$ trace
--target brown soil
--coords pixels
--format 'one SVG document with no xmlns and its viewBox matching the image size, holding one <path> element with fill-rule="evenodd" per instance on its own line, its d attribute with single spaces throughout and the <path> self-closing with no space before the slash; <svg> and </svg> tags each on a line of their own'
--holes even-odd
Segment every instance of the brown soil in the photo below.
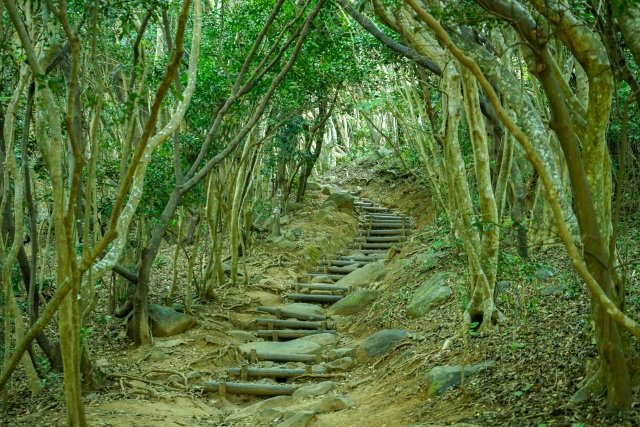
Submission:
<svg viewBox="0 0 640 427">
<path fill-rule="evenodd" d="M 513 237 L 506 231 L 502 250 L 507 254 L 502 262 L 499 280 L 511 283 L 498 299 L 504 320 L 492 333 L 476 337 L 461 329 L 461 309 L 464 298 L 466 258 L 456 247 L 428 196 L 409 175 L 371 161 L 350 172 L 348 179 L 335 184 L 352 189 L 362 185 L 362 194 L 414 217 L 417 228 L 408 245 L 388 264 L 389 272 L 385 280 L 375 285 L 385 293 L 369 310 L 357 316 L 349 330 L 342 332 L 343 340 L 354 344 L 380 328 L 402 328 L 412 332 L 411 338 L 389 354 L 333 379 L 338 383 L 338 392 L 352 396 L 355 408 L 317 416 L 310 427 L 356 426 L 465 425 L 494 426 L 553 426 L 640 425 L 640 416 L 636 411 L 619 418 L 605 413 L 603 399 L 573 408 L 565 405 L 585 373 L 585 360 L 596 355 L 588 318 L 587 292 L 570 267 L 561 247 L 537 254 L 525 263 L 515 257 Z M 121 322 L 107 317 L 104 299 L 97 317 L 104 323 L 91 325 L 90 346 L 97 365 L 106 375 L 103 388 L 85 394 L 86 411 L 90 425 L 107 426 L 205 425 L 210 426 L 256 425 L 224 421 L 234 411 L 255 402 L 257 398 L 200 393 L 198 383 L 226 378 L 225 368 L 242 362 L 237 347 L 240 341 L 227 335 L 227 330 L 247 328 L 257 305 L 278 304 L 287 285 L 310 266 L 308 247 L 315 247 L 320 255 L 334 252 L 355 237 L 357 219 L 347 213 L 339 213 L 320 224 L 312 219 L 326 196 L 316 190 L 302 209 L 293 213 L 284 230 L 302 229 L 297 251 L 278 250 L 266 235 L 259 238 L 246 260 L 251 278 L 249 288 L 221 288 L 214 302 L 199 301 L 192 309 L 199 326 L 180 336 L 156 339 L 152 347 L 133 348 Z M 49 426 L 65 424 L 60 376 L 51 375 L 42 394 L 31 398 L 20 371 L 12 382 L 8 416 L 1 421 L 3 425 Z M 408 319 L 403 313 L 414 288 L 436 271 L 451 271 L 454 298 L 422 319 Z M 487 360 L 497 361 L 492 369 L 466 379 L 464 385 L 428 399 L 423 377 L 430 368 L 441 365 L 469 364 Z M 151 300 L 161 301 L 171 280 L 171 256 L 174 248 L 167 246 L 153 275 L 156 279 Z M 417 264 L 416 255 L 433 249 L 441 253 L 434 266 L 424 269 Z M 638 312 L 638 274 L 631 275 L 630 311 Z M 532 273 L 541 268 L 553 270 L 553 278 L 536 280 Z M 634 388 L 635 404 L 640 403 L 640 388 Z M 186 279 L 186 272 L 180 272 L 181 283 Z"/>
</svg>

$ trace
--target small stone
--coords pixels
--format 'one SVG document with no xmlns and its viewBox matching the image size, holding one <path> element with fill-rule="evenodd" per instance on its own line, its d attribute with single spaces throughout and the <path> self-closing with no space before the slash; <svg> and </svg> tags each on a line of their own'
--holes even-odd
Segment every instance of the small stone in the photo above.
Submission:
<svg viewBox="0 0 640 427">
<path fill-rule="evenodd" d="M 543 296 L 559 296 L 564 295 L 564 290 L 563 286 L 553 286 L 545 288 L 541 291 L 541 292 Z"/>
<path fill-rule="evenodd" d="M 293 250 L 297 249 L 297 245 L 293 242 L 285 238 L 282 239 L 276 242 L 276 246 L 282 249 L 289 250 Z"/>
<path fill-rule="evenodd" d="M 340 348 L 334 349 L 329 352 L 329 359 L 333 360 L 341 358 L 348 356 L 352 356 L 354 353 L 354 349 L 349 347 L 344 347 Z"/>
<path fill-rule="evenodd" d="M 99 368 L 105 368 L 109 366 L 109 361 L 105 358 L 99 358 L 95 363 L 95 365 Z"/>
<path fill-rule="evenodd" d="M 315 418 L 316 414 L 314 411 L 299 411 L 294 413 L 282 422 L 276 425 L 276 427 L 307 427 L 311 421 Z"/>
<path fill-rule="evenodd" d="M 284 215 L 279 218 L 280 225 L 286 225 L 290 223 L 290 218 L 288 215 Z"/>
<path fill-rule="evenodd" d="M 331 381 L 325 381 L 323 382 L 306 385 L 299 388 L 293 393 L 293 398 L 299 400 L 309 397 L 323 395 L 334 389 L 337 385 Z"/>
<path fill-rule="evenodd" d="M 312 278 L 311 283 L 330 284 L 332 284 L 336 282 L 328 276 L 326 275 L 320 275 Z"/>
<path fill-rule="evenodd" d="M 334 412 L 350 408 L 354 406 L 354 403 L 352 398 L 346 395 L 335 395 L 333 396 L 327 396 L 317 403 L 313 405 L 312 409 L 318 413 L 327 413 Z"/>
<path fill-rule="evenodd" d="M 355 361 L 352 357 L 343 357 L 325 364 L 325 368 L 330 372 L 335 371 L 347 371 L 351 369 L 357 365 Z"/>
<path fill-rule="evenodd" d="M 534 273 L 535 278 L 541 281 L 545 281 L 555 276 L 555 272 L 551 269 L 547 268 L 543 268 L 536 270 Z"/>
<path fill-rule="evenodd" d="M 307 182 L 306 185 L 306 190 L 309 191 L 316 191 L 321 190 L 321 186 L 318 184 L 314 182 Z"/>
<path fill-rule="evenodd" d="M 153 350 L 147 357 L 146 360 L 149 362 L 161 362 L 169 358 L 169 355 L 164 352 L 164 351 L 156 349 L 157 350 Z"/>
<path fill-rule="evenodd" d="M 294 400 L 289 396 L 277 396 L 275 397 L 258 402 L 239 411 L 233 414 L 226 419 L 232 421 L 243 419 L 250 416 L 259 414 L 268 410 L 279 407 L 289 405 Z M 270 418 L 271 421 L 274 418 Z"/>
</svg>

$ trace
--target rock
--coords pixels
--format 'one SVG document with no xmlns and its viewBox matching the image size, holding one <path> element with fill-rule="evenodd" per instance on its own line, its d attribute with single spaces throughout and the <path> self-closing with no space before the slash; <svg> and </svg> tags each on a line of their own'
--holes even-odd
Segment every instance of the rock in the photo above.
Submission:
<svg viewBox="0 0 640 427">
<path fill-rule="evenodd" d="M 155 362 L 161 362 L 169 358 L 169 355 L 162 350 L 158 349 L 154 349 L 145 359 L 145 360 L 152 363 Z"/>
<path fill-rule="evenodd" d="M 252 342 L 243 344 L 239 346 L 240 350 L 244 353 L 250 353 L 252 349 L 262 353 L 291 354 L 317 354 L 321 352 L 322 346 L 313 342 L 301 339 L 289 340 L 291 341 L 279 342 L 268 341 L 262 342 Z"/>
<path fill-rule="evenodd" d="M 298 245 L 297 245 L 283 236 L 282 237 L 278 237 L 275 241 L 276 246 L 280 248 L 280 249 L 293 250 L 298 249 Z"/>
<path fill-rule="evenodd" d="M 441 304 L 450 298 L 452 294 L 451 288 L 445 285 L 449 273 L 445 272 L 441 272 L 435 274 L 416 289 L 406 309 L 407 316 L 415 318 L 424 316 L 428 313 L 435 307 Z"/>
<path fill-rule="evenodd" d="M 355 199 L 353 195 L 345 192 L 335 192 L 331 194 L 325 203 L 331 202 L 335 203 L 338 209 L 343 210 L 353 211 L 354 207 L 354 203 Z"/>
<path fill-rule="evenodd" d="M 292 303 L 281 307 L 281 312 L 283 316 L 290 317 L 296 317 L 296 315 L 306 315 L 325 316 L 325 310 L 320 306 L 315 304 L 305 303 Z"/>
<path fill-rule="evenodd" d="M 436 394 L 440 394 L 452 387 L 457 386 L 461 383 L 463 368 L 459 365 L 454 366 L 440 366 L 432 368 L 424 377 L 428 387 L 428 396 L 432 396 Z M 479 364 L 464 366 L 464 374 L 465 378 L 472 375 L 487 369 L 495 365 L 495 361 L 487 361 Z"/>
<path fill-rule="evenodd" d="M 153 336 L 158 337 L 164 337 L 176 335 L 185 332 L 193 327 L 196 323 L 195 319 L 188 315 L 176 311 L 168 307 L 152 304 L 148 304 L 148 312 L 151 323 L 151 328 Z"/>
<path fill-rule="evenodd" d="M 308 426 L 311 421 L 315 418 L 316 414 L 314 411 L 299 411 L 294 413 L 282 422 L 276 425 L 276 427 L 304 427 Z"/>
<path fill-rule="evenodd" d="M 257 337 L 250 333 L 243 330 L 231 330 L 227 332 L 227 334 L 244 342 L 249 342 L 258 340 L 257 339 Z"/>
<path fill-rule="evenodd" d="M 287 212 L 293 212 L 298 210 L 302 208 L 303 205 L 294 201 L 288 201 L 286 205 L 286 208 Z"/>
<path fill-rule="evenodd" d="M 547 268 L 543 268 L 536 270 L 534 273 L 535 278 L 541 281 L 545 281 L 555 276 L 555 272 L 551 269 Z"/>
<path fill-rule="evenodd" d="M 414 257 L 417 263 L 417 267 L 418 271 L 423 273 L 428 271 L 432 269 L 436 266 L 437 262 L 435 261 L 444 254 L 437 252 L 430 251 L 428 252 L 419 254 Z"/>
<path fill-rule="evenodd" d="M 350 408 L 354 406 L 352 398 L 346 395 L 333 395 L 324 397 L 321 401 L 314 404 L 311 408 L 317 413 L 327 413 L 334 412 Z"/>
<path fill-rule="evenodd" d="M 348 356 L 352 356 L 354 353 L 354 348 L 343 347 L 341 348 L 334 349 L 329 352 L 329 360 L 333 360 L 341 358 Z"/>
<path fill-rule="evenodd" d="M 334 210 L 338 207 L 335 204 L 331 203 L 325 203 L 323 206 L 313 217 L 316 222 L 320 222 L 327 221 L 325 220 L 332 218 L 330 217 L 334 214 Z"/>
<path fill-rule="evenodd" d="M 338 281 L 336 284 L 348 286 L 356 288 L 367 286 L 374 282 L 378 281 L 384 278 L 386 272 L 384 264 L 384 260 L 378 260 L 362 267 L 350 273 Z"/>
<path fill-rule="evenodd" d="M 496 287 L 496 295 L 498 295 L 507 292 L 511 286 L 511 282 L 502 280 L 503 281 L 498 281 Z"/>
<path fill-rule="evenodd" d="M 294 399 L 299 400 L 309 397 L 323 395 L 334 389 L 337 385 L 331 381 L 323 381 L 325 382 L 316 383 L 303 386 L 294 391 L 293 395 L 292 395 Z"/>
<path fill-rule="evenodd" d="M 99 358 L 95 363 L 95 365 L 99 368 L 103 369 L 109 366 L 109 361 L 105 358 Z"/>
<path fill-rule="evenodd" d="M 279 221 L 280 225 L 286 225 L 290 223 L 290 219 L 289 215 L 282 215 L 281 217 L 280 215 Z"/>
<path fill-rule="evenodd" d="M 321 276 L 316 276 L 312 278 L 311 283 L 331 284 L 335 283 L 335 281 L 328 276 L 326 275 L 319 275 Z"/>
<path fill-rule="evenodd" d="M 314 182 L 307 182 L 306 185 L 306 190 L 309 191 L 317 191 L 322 189 L 322 187 L 318 184 Z"/>
<path fill-rule="evenodd" d="M 346 356 L 327 363 L 326 362 L 325 367 L 329 372 L 336 371 L 347 371 L 351 369 L 356 366 L 355 360 L 351 357 Z"/>
<path fill-rule="evenodd" d="M 292 403 L 294 399 L 289 396 L 279 396 L 260 401 L 241 410 L 229 416 L 226 420 L 232 421 L 239 420 L 251 416 L 259 414 L 264 411 L 268 409 L 275 408 L 288 405 Z"/>
<path fill-rule="evenodd" d="M 391 329 L 386 329 L 377 332 L 365 339 L 356 350 L 356 355 L 359 361 L 363 361 L 369 358 L 386 354 L 397 343 L 401 341 L 408 336 L 409 332 L 405 330 Z"/>
<path fill-rule="evenodd" d="M 374 301 L 376 300 L 379 295 L 379 291 L 371 289 L 360 289 L 349 294 L 345 297 L 335 303 L 326 311 L 329 316 L 336 315 L 350 315 L 359 312 L 368 306 Z"/>
<path fill-rule="evenodd" d="M 559 296 L 564 295 L 564 287 L 562 286 L 552 286 L 545 288 L 540 293 L 544 296 Z"/>
<path fill-rule="evenodd" d="M 196 371 L 190 371 L 185 375 L 188 380 L 201 378 L 201 373 Z"/>
<path fill-rule="evenodd" d="M 344 316 L 334 315 L 333 319 L 335 323 L 335 327 L 336 331 L 341 332 L 347 331 L 350 328 L 354 321 L 353 316 Z"/>
<path fill-rule="evenodd" d="M 310 335 L 303 337 L 299 338 L 299 339 L 315 343 L 320 345 L 324 347 L 335 346 L 338 342 L 340 338 L 337 334 L 329 333 L 321 333 L 319 334 Z"/>
</svg>

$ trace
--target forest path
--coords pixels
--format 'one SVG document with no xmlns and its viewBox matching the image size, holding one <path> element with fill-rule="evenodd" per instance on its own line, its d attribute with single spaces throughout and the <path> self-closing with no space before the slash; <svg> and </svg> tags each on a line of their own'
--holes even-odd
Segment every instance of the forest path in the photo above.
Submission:
<svg viewBox="0 0 640 427">
<path fill-rule="evenodd" d="M 407 239 L 412 227 L 410 219 L 370 200 L 355 198 L 353 205 L 359 217 L 359 233 L 355 241 L 339 254 L 325 258 L 311 271 L 301 273 L 296 283 L 291 283 L 283 297 L 292 303 L 257 307 L 259 313 L 248 326 L 246 332 L 257 338 L 239 346 L 244 358 L 240 364 L 227 369 L 227 374 L 235 381 L 211 381 L 204 384 L 205 391 L 218 393 L 221 399 L 226 399 L 229 394 L 271 397 L 266 400 L 261 400 L 230 415 L 225 419 L 232 425 L 272 425 L 298 427 L 313 425 L 319 414 L 334 412 L 351 408 L 355 403 L 350 396 L 338 393 L 334 380 L 338 380 L 358 364 L 357 348 L 341 345 L 343 341 L 340 325 L 341 314 L 352 314 L 364 308 L 372 302 L 369 286 L 383 270 L 383 261 L 399 252 Z"/>
</svg>

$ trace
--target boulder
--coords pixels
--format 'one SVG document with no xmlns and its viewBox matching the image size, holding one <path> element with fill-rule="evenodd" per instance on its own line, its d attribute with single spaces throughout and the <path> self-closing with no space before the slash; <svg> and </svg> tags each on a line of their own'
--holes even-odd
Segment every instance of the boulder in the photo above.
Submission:
<svg viewBox="0 0 640 427">
<path fill-rule="evenodd" d="M 324 347 L 330 347 L 335 346 L 338 342 L 340 338 L 337 334 L 331 333 L 322 333 L 318 334 L 314 334 L 299 338 L 299 339 L 315 343 Z"/>
<path fill-rule="evenodd" d="M 325 382 L 316 383 L 303 386 L 294 391 L 293 395 L 293 399 L 300 400 L 308 397 L 324 395 L 335 388 L 336 384 L 331 381 L 323 381 Z"/>
<path fill-rule="evenodd" d="M 268 341 L 260 342 L 251 342 L 239 345 L 240 350 L 244 353 L 249 353 L 254 349 L 260 353 L 270 353 L 291 355 L 292 354 L 316 354 L 320 353 L 322 349 L 321 345 L 313 342 L 301 339 L 289 340 L 291 341 L 279 342 Z"/>
<path fill-rule="evenodd" d="M 424 377 L 428 387 L 428 396 L 432 396 L 436 394 L 440 394 L 452 387 L 460 385 L 463 371 L 465 378 L 487 369 L 495 365 L 495 361 L 488 361 L 478 364 L 465 366 L 464 369 L 461 365 L 449 366 L 440 366 L 432 368 Z"/>
<path fill-rule="evenodd" d="M 336 284 L 348 286 L 355 288 L 357 288 L 370 285 L 372 283 L 383 279 L 386 273 L 384 262 L 384 260 L 378 260 L 353 271 L 338 281 Z"/>
<path fill-rule="evenodd" d="M 325 316 L 325 310 L 320 306 L 315 304 L 305 303 L 292 303 L 281 307 L 281 312 L 282 316 L 287 317 L 295 317 L 298 315 L 306 315 Z"/>
<path fill-rule="evenodd" d="M 348 356 L 352 356 L 354 353 L 354 349 L 349 347 L 344 347 L 340 348 L 334 349 L 329 352 L 329 360 L 333 360 L 341 358 Z"/>
<path fill-rule="evenodd" d="M 443 253 L 439 252 L 428 251 L 428 252 L 418 254 L 414 258 L 416 262 L 418 271 L 423 273 L 428 271 L 435 267 L 437 263 L 437 259 L 443 255 Z"/>
<path fill-rule="evenodd" d="M 176 311 L 168 307 L 154 304 L 148 304 L 148 312 L 151 323 L 151 328 L 153 336 L 158 337 L 167 337 L 183 333 L 192 328 L 196 323 L 195 319 L 188 315 Z"/>
<path fill-rule="evenodd" d="M 540 268 L 533 273 L 535 278 L 541 281 L 545 281 L 555 276 L 555 272 L 551 269 L 549 268 Z"/>
<path fill-rule="evenodd" d="M 435 307 L 441 304 L 450 298 L 452 294 L 452 289 L 445 283 L 450 273 L 444 272 L 440 272 L 432 276 L 416 289 L 406 309 L 407 316 L 415 318 L 424 316 L 428 313 Z"/>
<path fill-rule="evenodd" d="M 321 401 L 314 404 L 311 408 L 317 413 L 327 413 L 334 412 L 350 408 L 354 406 L 352 398 L 346 395 L 332 395 L 324 397 Z"/>
<path fill-rule="evenodd" d="M 343 210 L 347 210 L 352 211 L 354 208 L 354 200 L 355 202 L 354 196 L 348 193 L 344 192 L 333 192 L 328 198 L 325 203 L 334 202 L 338 209 Z"/>
<path fill-rule="evenodd" d="M 322 187 L 318 184 L 314 182 L 309 182 L 309 180 L 306 184 L 306 190 L 309 191 L 317 191 L 322 189 Z"/>
<path fill-rule="evenodd" d="M 345 297 L 335 303 L 327 310 L 327 314 L 331 316 L 334 315 L 350 315 L 359 312 L 370 305 L 374 301 L 376 300 L 379 295 L 379 291 L 371 289 L 360 289 L 349 294 Z"/>
<path fill-rule="evenodd" d="M 245 408 L 231 415 L 226 419 L 229 421 L 234 421 L 242 419 L 251 416 L 259 414 L 269 409 L 289 405 L 295 400 L 290 396 L 277 396 L 256 403 Z"/>
<path fill-rule="evenodd" d="M 356 356 L 360 361 L 364 361 L 370 358 L 383 355 L 389 352 L 394 345 L 406 338 L 409 334 L 409 332 L 405 330 L 391 329 L 386 329 L 377 332 L 365 339 L 356 350 Z"/>
<path fill-rule="evenodd" d="M 278 248 L 286 250 L 293 250 L 297 249 L 297 245 L 293 242 L 283 237 L 282 238 L 278 238 L 275 243 Z"/>
</svg>

